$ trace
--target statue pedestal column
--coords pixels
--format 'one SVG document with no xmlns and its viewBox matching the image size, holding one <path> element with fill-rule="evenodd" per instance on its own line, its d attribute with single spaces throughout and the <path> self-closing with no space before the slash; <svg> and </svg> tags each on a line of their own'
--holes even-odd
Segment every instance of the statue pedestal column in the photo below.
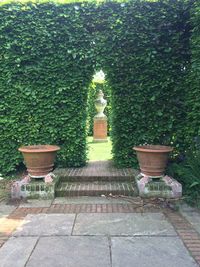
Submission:
<svg viewBox="0 0 200 267">
<path fill-rule="evenodd" d="M 102 90 L 99 90 L 97 97 L 97 98 L 95 101 L 95 106 L 97 110 L 98 114 L 94 116 L 93 133 L 93 141 L 96 142 L 107 142 L 107 116 L 103 113 L 105 108 L 107 104 L 107 101 L 103 98 L 104 94 L 103 94 Z"/>
<path fill-rule="evenodd" d="M 96 142 L 105 142 L 109 141 L 107 139 L 107 117 L 101 117 L 103 118 L 98 117 L 94 117 L 93 135 L 93 141 Z"/>
</svg>

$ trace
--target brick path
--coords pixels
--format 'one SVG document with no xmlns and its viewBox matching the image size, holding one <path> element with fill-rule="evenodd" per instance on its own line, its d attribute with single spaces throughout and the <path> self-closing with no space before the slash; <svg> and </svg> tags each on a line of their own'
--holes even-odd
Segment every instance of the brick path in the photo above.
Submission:
<svg viewBox="0 0 200 267">
<path fill-rule="evenodd" d="M 58 169 L 53 172 L 60 178 L 59 183 L 56 189 L 56 196 L 62 197 L 64 196 L 68 197 L 87 196 L 95 196 L 108 195 L 111 193 L 115 195 L 137 196 L 138 193 L 135 184 L 134 176 L 138 172 L 131 168 L 125 168 L 119 169 L 113 166 L 112 161 L 95 161 L 93 162 L 89 162 L 88 165 L 82 168 L 68 168 Z"/>
<path fill-rule="evenodd" d="M 135 170 L 131 168 L 121 168 L 119 169 L 113 166 L 112 161 L 90 161 L 85 167 L 77 168 L 69 168 L 57 169 L 54 173 L 62 176 L 85 177 L 89 177 L 94 176 L 99 177 L 103 176 L 108 177 L 115 176 L 119 177 L 120 176 L 126 177 L 133 176 L 136 174 Z"/>
<path fill-rule="evenodd" d="M 141 209 L 136 208 L 131 204 L 56 204 L 51 206 L 47 208 L 17 208 L 1 223 L 0 230 L 0 246 L 2 246 L 6 240 L 10 237 L 11 233 L 19 226 L 24 217 L 28 214 L 34 214 L 45 213 L 50 214 L 54 213 L 58 214 L 77 213 L 75 214 L 82 213 L 130 213 L 141 212 Z M 177 233 L 192 256 L 200 266 L 200 235 L 193 227 L 180 213 L 173 211 L 169 209 L 165 209 L 161 211 L 163 211 L 169 221 L 174 227 Z M 159 207 L 154 207 L 152 212 L 160 211 Z M 149 212 L 149 208 L 142 210 L 142 212 Z"/>
<path fill-rule="evenodd" d="M 141 207 L 137 205 L 134 205 L 134 197 L 133 199 L 133 203 L 126 203 L 118 204 L 120 203 L 104 204 L 53 204 L 48 207 L 17 207 L 8 217 L 0 218 L 0 247 L 6 242 L 11 235 L 14 230 L 19 226 L 26 215 L 31 214 L 65 214 L 96 213 L 135 213 L 158 212 L 163 212 L 169 222 L 173 225 L 176 232 L 183 242 L 185 246 L 189 252 L 200 266 L 200 235 L 194 228 L 180 213 L 167 208 L 163 209 L 155 205 L 151 206 L 146 205 L 146 206 Z M 135 175 L 135 171 L 131 169 L 117 169 L 112 166 L 110 162 L 97 162 L 90 164 L 86 167 L 82 168 L 78 168 L 60 169 L 59 171 L 62 177 L 69 177 L 86 178 L 95 176 L 107 179 L 108 176 L 112 178 L 119 177 L 126 179 Z"/>
</svg>

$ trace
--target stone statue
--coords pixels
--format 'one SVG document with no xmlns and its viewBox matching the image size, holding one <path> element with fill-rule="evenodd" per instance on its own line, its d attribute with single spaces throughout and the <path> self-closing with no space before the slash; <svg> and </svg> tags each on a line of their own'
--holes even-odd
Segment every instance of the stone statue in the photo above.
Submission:
<svg viewBox="0 0 200 267">
<path fill-rule="evenodd" d="M 95 118 L 104 118 L 107 116 L 103 113 L 105 108 L 107 104 L 107 102 L 103 97 L 104 95 L 102 91 L 103 90 L 99 90 L 97 97 L 97 99 L 95 101 L 95 106 L 98 113 L 95 116 Z"/>
<path fill-rule="evenodd" d="M 96 142 L 107 142 L 107 116 L 103 113 L 105 108 L 107 104 L 107 101 L 103 98 L 104 94 L 103 94 L 102 90 L 99 90 L 97 97 L 97 98 L 95 101 L 95 106 L 98 113 L 94 116 L 93 135 L 93 141 Z"/>
</svg>

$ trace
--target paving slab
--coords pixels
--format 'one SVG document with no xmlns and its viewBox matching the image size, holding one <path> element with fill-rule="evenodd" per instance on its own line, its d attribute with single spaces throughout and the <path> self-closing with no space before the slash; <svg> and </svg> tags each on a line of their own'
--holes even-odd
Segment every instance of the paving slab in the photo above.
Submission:
<svg viewBox="0 0 200 267">
<path fill-rule="evenodd" d="M 75 214 L 38 214 L 34 215 L 32 214 L 28 214 L 24 219 L 22 224 L 13 234 L 13 236 L 41 236 L 62 235 L 70 235 L 72 231 L 73 223 L 74 225 Z"/>
<path fill-rule="evenodd" d="M 197 211 L 182 211 L 181 213 L 193 226 L 200 235 L 200 213 Z"/>
<path fill-rule="evenodd" d="M 18 227 L 22 224 L 22 220 L 20 219 L 15 219 L 7 217 L 2 217 L 4 218 L 0 218 L 0 236 L 10 236 L 11 233 Z"/>
<path fill-rule="evenodd" d="M 136 198 L 128 197 L 127 199 L 125 198 L 116 198 L 98 197 L 90 197 L 84 196 L 82 197 L 59 197 L 54 199 L 53 204 L 130 204 L 132 199 L 133 200 Z"/>
<path fill-rule="evenodd" d="M 127 237 L 129 238 L 121 237 L 111 237 L 112 261 L 112 267 L 131 267 L 135 266 L 142 267 L 196 267 L 198 266 L 191 256 L 189 254 L 182 242 L 178 237 Z"/>
<path fill-rule="evenodd" d="M 41 237 L 38 243 L 36 248 L 30 258 L 26 266 L 27 267 L 50 267 L 54 266 L 59 267 L 110 267 L 110 259 L 109 244 L 107 238 L 103 237 L 71 237 Z"/>
<path fill-rule="evenodd" d="M 180 203 L 179 206 L 180 207 L 178 207 L 180 212 L 189 212 L 196 211 L 196 208 L 189 206 L 187 203 L 183 202 L 184 203 Z"/>
<path fill-rule="evenodd" d="M 1 203 L 0 201 L 0 218 L 7 217 L 10 213 L 16 209 L 16 206 L 12 205 L 8 205 L 7 203 L 2 201 Z"/>
<path fill-rule="evenodd" d="M 22 203 L 18 206 L 21 208 L 22 207 L 32 208 L 37 207 L 43 208 L 44 207 L 50 207 L 52 203 L 53 200 L 51 199 L 30 199 L 29 201 L 28 199 L 26 203 Z"/>
<path fill-rule="evenodd" d="M 73 235 L 128 235 L 132 236 L 139 235 L 162 235 L 166 236 L 171 235 L 177 235 L 172 225 L 167 221 L 165 216 L 161 213 L 146 213 L 142 214 L 138 213 L 131 214 L 117 213 L 107 213 L 105 214 L 79 214 L 78 213 L 73 232 Z"/>
<path fill-rule="evenodd" d="M 24 267 L 32 251 L 33 250 L 38 239 L 37 237 L 11 237 L 0 249 L 0 266 L 3 267 Z"/>
<path fill-rule="evenodd" d="M 181 203 L 183 204 L 179 205 L 179 210 L 183 217 L 187 218 L 185 219 L 187 220 L 191 223 L 196 230 L 197 231 L 200 233 L 200 212 L 197 208 L 189 206 L 189 205 L 185 203 Z"/>
</svg>

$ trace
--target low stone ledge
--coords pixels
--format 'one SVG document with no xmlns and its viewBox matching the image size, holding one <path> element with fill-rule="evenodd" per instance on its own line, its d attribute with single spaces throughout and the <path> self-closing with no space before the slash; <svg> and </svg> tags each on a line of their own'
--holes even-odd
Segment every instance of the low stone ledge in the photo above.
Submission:
<svg viewBox="0 0 200 267">
<path fill-rule="evenodd" d="M 178 198 L 182 197 L 182 185 L 177 181 L 173 178 L 166 175 L 154 178 L 156 177 L 147 176 L 141 173 L 136 177 L 136 183 L 138 188 L 139 194 L 142 197 L 153 197 L 174 198 Z"/>
<path fill-rule="evenodd" d="M 11 198 L 14 199 L 54 199 L 55 195 L 55 189 L 57 185 L 58 181 L 58 177 L 51 173 L 50 173 L 43 179 L 34 179 L 27 176 L 23 179 L 15 182 L 11 187 Z"/>
</svg>

